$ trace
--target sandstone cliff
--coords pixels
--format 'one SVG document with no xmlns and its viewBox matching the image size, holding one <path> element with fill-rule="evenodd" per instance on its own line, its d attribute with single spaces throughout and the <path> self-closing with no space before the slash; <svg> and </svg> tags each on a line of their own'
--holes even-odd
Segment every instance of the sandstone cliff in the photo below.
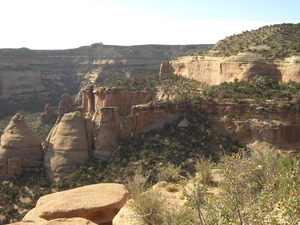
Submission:
<svg viewBox="0 0 300 225">
<path fill-rule="evenodd" d="M 131 92 L 115 89 L 97 88 L 91 89 L 87 89 L 81 90 L 82 96 L 82 106 L 85 107 L 85 112 L 92 112 L 101 113 L 101 108 L 112 107 L 118 107 L 119 114 L 122 116 L 125 116 L 129 114 L 132 106 L 140 104 L 145 104 L 155 99 L 156 93 L 148 92 Z"/>
<path fill-rule="evenodd" d="M 121 132 L 123 137 L 130 137 L 138 133 L 161 127 L 166 123 L 173 121 L 179 117 L 182 113 L 192 110 L 200 110 L 209 113 L 210 117 L 209 119 L 213 129 L 222 134 L 229 137 L 233 140 L 236 140 L 245 145 L 257 141 L 267 142 L 283 149 L 295 149 L 300 142 L 300 138 L 298 134 L 300 131 L 300 112 L 295 110 L 294 105 L 290 104 L 282 105 L 274 109 L 263 107 L 254 106 L 252 111 L 247 104 L 231 104 L 207 102 L 208 103 L 197 103 L 181 104 L 163 103 L 155 105 L 139 105 L 132 107 L 132 111 L 130 115 L 125 118 L 122 122 Z"/>
<path fill-rule="evenodd" d="M 287 58 L 283 60 L 266 60 L 254 53 L 241 53 L 235 56 L 227 57 L 192 56 L 184 56 L 175 60 L 162 62 L 160 69 L 160 74 L 167 73 L 172 73 L 212 85 L 217 85 L 223 82 L 229 82 L 235 79 L 244 80 L 248 80 L 256 75 L 267 76 L 276 80 L 286 82 L 290 80 L 300 82 L 300 57 L 298 56 Z"/>
<path fill-rule="evenodd" d="M 65 176 L 75 171 L 77 166 L 85 162 L 88 156 L 88 150 L 92 148 L 91 137 L 93 137 L 93 130 L 87 130 L 90 126 L 87 120 L 84 115 L 77 111 L 78 112 L 69 113 L 65 114 L 61 119 L 59 118 L 49 134 L 46 140 L 44 148 L 45 155 L 44 160 L 44 164 L 48 177 L 52 180 L 61 177 Z"/>
<path fill-rule="evenodd" d="M 11 175 L 15 174 L 19 172 L 24 169 L 28 169 L 33 168 L 43 163 L 43 154 L 42 150 L 41 141 L 37 134 L 33 129 L 29 127 L 24 117 L 17 113 L 11 120 L 9 124 L 4 131 L 1 137 L 0 156 L 0 176 Z"/>
</svg>

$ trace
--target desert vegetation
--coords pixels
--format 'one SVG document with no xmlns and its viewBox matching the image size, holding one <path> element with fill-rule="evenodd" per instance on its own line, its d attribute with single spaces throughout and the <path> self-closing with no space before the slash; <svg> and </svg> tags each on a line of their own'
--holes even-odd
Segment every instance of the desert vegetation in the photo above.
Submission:
<svg viewBox="0 0 300 225">
<path fill-rule="evenodd" d="M 206 157 L 210 157 L 214 160 L 218 160 L 222 154 L 236 152 L 240 148 L 236 142 L 232 142 L 229 138 L 212 131 L 210 128 L 210 124 L 206 118 L 206 114 L 198 111 L 193 111 L 181 117 L 173 123 L 167 124 L 160 129 L 151 131 L 132 138 L 120 139 L 119 142 L 120 149 L 106 161 L 101 161 L 92 157 L 87 160 L 85 164 L 81 166 L 73 173 L 56 182 L 51 183 L 47 180 L 44 169 L 42 167 L 29 171 L 25 171 L 18 175 L 9 178 L 0 185 L 0 200 L 1 216 L 4 216 L 3 224 L 13 221 L 19 221 L 29 209 L 33 208 L 38 198 L 43 195 L 55 191 L 59 191 L 91 184 L 105 182 L 115 182 L 128 184 L 138 173 L 144 184 L 144 188 L 147 189 L 160 180 L 179 181 L 181 176 L 187 176 L 188 168 L 187 160 L 195 158 L 201 155 Z M 179 122 L 185 117 L 191 122 L 191 126 L 183 130 L 178 127 Z"/>
<path fill-rule="evenodd" d="M 292 81 L 286 82 L 279 82 L 274 80 L 270 78 L 257 75 L 248 81 L 240 81 L 236 79 L 232 82 L 224 82 L 219 85 L 207 86 L 202 92 L 204 100 L 227 101 L 237 103 L 265 103 L 270 102 L 274 104 L 283 103 L 299 103 L 300 99 L 300 84 L 296 82 Z"/>
<path fill-rule="evenodd" d="M 299 214 L 300 193 L 299 178 L 300 180 L 299 168 L 300 160 L 299 155 L 293 159 L 289 159 L 278 154 L 266 145 L 252 151 L 252 155 L 246 155 L 241 152 L 230 156 L 226 155 L 217 163 L 206 162 L 202 159 L 196 171 L 196 176 L 192 176 L 188 179 L 182 179 L 180 183 L 182 195 L 185 199 L 185 203 L 181 210 L 176 211 L 172 211 L 163 207 L 162 194 L 153 190 L 137 196 L 133 195 L 134 201 L 131 206 L 133 210 L 140 216 L 145 224 L 257 224 L 298 224 L 300 220 Z M 214 179 L 213 172 L 217 170 L 221 175 L 222 179 L 215 182 L 210 182 Z M 217 188 L 217 191 L 211 192 L 211 188 Z M 170 185 L 166 186 L 166 190 Z M 157 206 L 160 210 L 156 210 Z"/>
<path fill-rule="evenodd" d="M 101 182 L 114 182 L 123 183 L 128 186 L 134 200 L 133 208 L 147 224 L 249 224 L 254 221 L 258 224 L 295 224 L 299 219 L 299 179 L 299 156 L 291 159 L 282 156 L 268 146 L 251 151 L 217 132 L 212 129 L 207 114 L 200 111 L 187 111 L 172 123 L 165 124 L 162 128 L 139 134 L 131 138 L 119 139 L 119 149 L 106 161 L 101 161 L 91 156 L 83 165 L 79 166 L 75 172 L 55 182 L 49 182 L 42 167 L 37 168 L 6 179 L 0 186 L 0 206 L 2 225 L 10 222 L 19 221 L 29 209 L 33 208 L 37 200 L 41 196 L 49 193 Z M 283 83 L 259 76 L 252 78 L 249 82 L 237 80 L 214 86 L 206 86 L 202 84 L 182 77 L 169 74 L 161 76 L 121 79 L 109 79 L 97 85 L 102 87 L 126 89 L 132 91 L 158 91 L 157 87 L 163 92 L 176 95 L 173 101 L 179 102 L 200 101 L 217 101 L 234 102 L 238 104 L 250 104 L 254 103 L 265 104 L 271 104 L 293 103 L 296 109 L 299 98 L 299 84 L 292 82 Z M 186 203 L 180 212 L 166 211 L 161 205 L 159 193 L 149 192 L 142 194 L 159 181 L 167 181 L 166 192 L 179 192 Z M 29 114 L 23 112 L 28 122 L 43 138 L 51 127 L 52 121 L 44 127 L 37 122 L 38 114 Z M 179 128 L 178 125 L 185 117 L 190 123 L 187 128 Z M 218 189 L 217 193 L 207 194 L 210 188 Z M 217 170 L 222 180 L 215 180 L 215 174 Z M 8 124 L 2 121 L 2 129 Z M 146 83 L 149 89 L 143 89 Z"/>
<path fill-rule="evenodd" d="M 241 34 L 233 35 L 222 40 L 218 42 L 212 51 L 212 54 L 216 56 L 227 56 L 234 55 L 240 52 L 252 52 L 257 53 L 262 55 L 266 58 L 281 58 L 290 56 L 295 55 L 300 55 L 300 42 L 299 38 L 300 32 L 300 24 L 294 24 L 284 23 L 286 24 L 281 24 L 266 26 L 260 28 L 256 30 L 246 31 Z"/>
<path fill-rule="evenodd" d="M 276 105 L 284 103 L 289 103 L 294 104 L 300 102 L 300 84 L 293 81 L 285 82 L 277 81 L 268 77 L 257 75 L 249 79 L 248 81 L 235 79 L 233 82 L 224 82 L 219 85 L 206 85 L 197 81 L 188 79 L 179 75 L 169 74 L 163 74 L 163 75 L 129 78 L 120 78 L 106 79 L 105 81 L 96 83 L 94 87 L 99 87 L 118 90 L 131 91 L 159 92 L 173 96 L 172 102 L 212 101 L 219 102 L 229 102 L 243 104 L 249 104 L 253 103 L 258 104 L 263 104 Z M 90 86 L 87 83 L 86 86 Z"/>
<path fill-rule="evenodd" d="M 294 159 L 284 157 L 268 145 L 249 151 L 235 142 L 211 129 L 207 114 L 199 111 L 191 111 L 184 114 L 174 122 L 166 125 L 160 129 L 150 131 L 131 138 L 119 139 L 120 149 L 105 162 L 91 157 L 73 173 L 56 182 L 49 182 L 42 167 L 29 171 L 24 171 L 20 174 L 6 180 L 0 187 L 2 224 L 20 220 L 26 211 L 33 208 L 37 200 L 41 196 L 49 193 L 101 182 L 114 182 L 123 183 L 128 186 L 134 200 L 133 208 L 143 219 L 146 224 L 241 224 L 249 224 L 254 221 L 258 224 L 295 224 L 299 219 L 300 173 L 299 169 L 300 159 L 297 155 Z M 166 192 L 179 192 L 186 202 L 181 211 L 167 211 L 162 206 L 159 194 L 152 191 L 142 194 L 158 181 L 167 181 Z M 184 118 L 191 122 L 187 128 L 179 128 L 178 124 Z M 212 187 L 219 190 L 214 194 L 207 194 L 208 189 Z M 217 180 L 214 175 L 216 171 L 222 179 Z"/>
<path fill-rule="evenodd" d="M 300 23 L 295 24 L 289 23 L 285 23 L 281 24 L 278 24 L 266 26 L 260 28 L 256 30 L 246 31 L 240 34 L 235 34 L 225 38 L 225 39 L 219 41 L 211 50 L 212 51 L 205 52 L 197 50 L 194 50 L 188 53 L 188 55 L 200 55 L 207 54 L 213 56 L 228 56 L 235 55 L 242 52 L 249 52 L 256 53 L 262 55 L 265 59 L 282 58 L 291 56 L 296 55 L 300 55 L 300 42 L 299 38 L 300 32 Z"/>
</svg>

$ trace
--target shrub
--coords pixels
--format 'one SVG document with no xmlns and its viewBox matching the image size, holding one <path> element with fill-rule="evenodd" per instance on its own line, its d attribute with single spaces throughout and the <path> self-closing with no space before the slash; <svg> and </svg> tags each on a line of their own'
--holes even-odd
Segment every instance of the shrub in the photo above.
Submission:
<svg viewBox="0 0 300 225">
<path fill-rule="evenodd" d="M 157 179 L 160 181 L 175 182 L 180 180 L 179 174 L 181 170 L 180 167 L 173 165 L 175 164 L 168 163 L 168 164 L 164 166 L 159 168 L 157 176 Z"/>
<path fill-rule="evenodd" d="M 179 188 L 174 184 L 170 184 L 166 186 L 166 191 L 171 192 L 178 192 L 179 190 Z"/>
<path fill-rule="evenodd" d="M 200 159 L 196 162 L 195 166 L 197 174 L 198 174 L 200 183 L 205 184 L 212 184 L 213 182 L 212 170 L 214 165 L 214 164 L 211 159 L 212 158 L 205 159 L 204 157 L 200 157 Z"/>
</svg>

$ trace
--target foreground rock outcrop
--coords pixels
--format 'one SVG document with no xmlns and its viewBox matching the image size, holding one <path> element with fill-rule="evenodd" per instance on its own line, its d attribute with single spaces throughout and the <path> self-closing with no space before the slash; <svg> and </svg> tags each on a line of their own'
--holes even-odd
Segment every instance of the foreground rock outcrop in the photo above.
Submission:
<svg viewBox="0 0 300 225">
<path fill-rule="evenodd" d="M 84 218 L 97 224 L 111 224 L 112 220 L 129 198 L 129 193 L 123 184 L 111 183 L 101 183 L 103 184 L 98 184 L 86 186 L 70 190 L 55 193 L 43 196 L 38 200 L 35 208 L 28 212 L 23 219 L 23 222 L 38 222 L 44 224 L 41 222 L 47 220 L 49 221 L 60 218 L 70 218 L 77 217 Z"/>
<path fill-rule="evenodd" d="M 43 163 L 43 154 L 42 150 L 41 141 L 39 137 L 35 131 L 30 127 L 23 116 L 17 113 L 11 120 L 9 124 L 4 131 L 1 137 L 0 156 L 0 176 L 12 175 L 17 173 L 24 169 L 28 169 L 33 168 Z"/>
<path fill-rule="evenodd" d="M 93 143 L 91 143 L 91 137 L 93 137 L 93 130 L 90 124 L 90 119 L 87 118 L 81 113 L 77 111 L 76 112 L 70 113 L 65 114 L 61 119 L 59 118 L 49 134 L 46 140 L 44 148 L 45 155 L 44 160 L 44 165 L 48 176 L 50 180 L 65 176 L 75 171 L 77 166 L 85 162 L 88 157 L 88 153 L 89 149 L 93 148 Z"/>
<path fill-rule="evenodd" d="M 256 75 L 267 76 L 275 80 L 286 82 L 290 80 L 300 82 L 300 56 L 295 56 L 281 60 L 266 60 L 254 53 L 241 53 L 235 56 L 227 57 L 191 56 L 184 56 L 174 60 L 162 62 L 160 69 L 160 74 L 167 73 L 173 73 L 211 85 L 217 85 L 223 82 L 230 82 L 237 78 L 239 80 L 248 80 Z"/>
</svg>

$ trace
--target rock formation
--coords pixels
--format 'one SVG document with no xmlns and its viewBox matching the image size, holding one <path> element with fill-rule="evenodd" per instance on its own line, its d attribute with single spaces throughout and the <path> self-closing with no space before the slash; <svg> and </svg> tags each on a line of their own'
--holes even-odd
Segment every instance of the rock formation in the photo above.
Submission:
<svg viewBox="0 0 300 225">
<path fill-rule="evenodd" d="M 11 225 L 96 225 L 98 224 L 94 223 L 93 222 L 83 218 L 77 217 L 73 217 L 75 218 L 60 218 L 48 221 L 47 220 L 34 222 L 22 222 L 24 221 L 8 224 Z"/>
<path fill-rule="evenodd" d="M 46 220 L 52 220 L 60 218 L 70 218 L 77 217 L 84 218 L 97 224 L 111 224 L 112 220 L 129 198 L 129 193 L 123 184 L 111 183 L 102 183 L 100 184 L 90 185 L 78 188 L 42 196 L 37 202 L 35 208 L 28 212 L 23 219 L 24 222 L 36 222 Z"/>
<path fill-rule="evenodd" d="M 166 123 L 172 122 L 180 116 L 181 111 L 177 104 L 165 103 L 166 104 L 151 105 L 147 104 L 143 105 L 137 105 L 132 107 L 132 110 L 130 115 L 126 117 L 123 123 L 122 129 L 122 133 L 123 137 L 130 137 L 135 135 L 141 132 L 145 132 L 154 129 L 162 127 Z"/>
<path fill-rule="evenodd" d="M 53 107 L 51 107 L 51 106 L 48 102 L 45 107 L 45 109 L 44 113 L 41 114 L 41 123 L 44 123 L 50 120 L 56 116 L 56 113 Z"/>
<path fill-rule="evenodd" d="M 140 104 L 145 104 L 155 99 L 156 93 L 148 92 L 130 92 L 114 89 L 99 88 L 90 89 L 82 90 L 82 106 L 84 106 L 87 112 L 93 112 L 100 113 L 101 108 L 112 107 L 119 107 L 119 112 L 121 116 L 125 116 L 129 114 L 132 106 Z"/>
<path fill-rule="evenodd" d="M 70 95 L 67 93 L 66 93 L 61 96 L 61 99 L 59 103 L 58 109 L 58 113 L 61 117 L 62 116 L 66 113 L 68 113 L 74 111 L 74 98 Z"/>
<path fill-rule="evenodd" d="M 120 136 L 121 132 L 120 122 L 119 117 L 118 108 L 114 108 L 112 107 L 110 108 L 101 108 L 101 114 L 96 117 L 95 121 L 97 125 L 98 123 L 97 130 L 98 128 L 97 133 L 95 144 L 94 155 L 95 157 L 100 159 L 104 159 L 111 155 L 111 154 L 117 147 L 117 141 Z"/>
<path fill-rule="evenodd" d="M 267 76 L 276 80 L 286 82 L 290 80 L 300 82 L 300 56 L 295 56 L 281 60 L 266 60 L 261 58 L 260 56 L 253 53 L 242 53 L 227 58 L 203 56 L 184 56 L 175 60 L 162 62 L 160 69 L 160 74 L 167 73 L 172 73 L 212 85 L 217 85 L 223 82 L 228 82 L 232 81 L 236 78 L 240 80 L 248 80 L 256 75 Z"/>
<path fill-rule="evenodd" d="M 46 140 L 44 148 L 45 155 L 44 160 L 44 165 L 48 176 L 50 180 L 65 176 L 75 171 L 76 167 L 77 166 L 85 162 L 88 156 L 88 149 L 92 147 L 90 141 L 93 136 L 93 130 L 87 130 L 91 126 L 85 124 L 89 123 L 83 114 L 77 111 L 76 112 L 70 113 L 65 114 L 61 119 L 59 118 L 49 134 Z"/>
<path fill-rule="evenodd" d="M 35 131 L 28 125 L 24 117 L 17 113 L 11 120 L 9 124 L 5 129 L 1 137 L 0 156 L 0 175 L 2 176 L 15 174 L 19 172 L 23 169 L 29 169 L 37 166 L 43 163 L 43 155 L 41 141 L 39 137 Z"/>
</svg>

